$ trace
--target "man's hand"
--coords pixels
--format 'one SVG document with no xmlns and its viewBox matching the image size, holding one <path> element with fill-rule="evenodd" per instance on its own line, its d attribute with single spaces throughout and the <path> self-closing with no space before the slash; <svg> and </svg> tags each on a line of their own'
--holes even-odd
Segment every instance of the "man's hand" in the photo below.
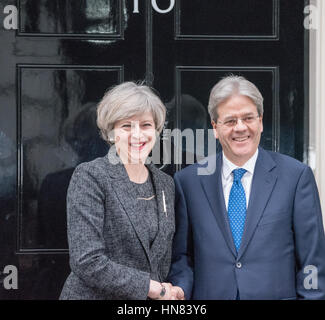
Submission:
<svg viewBox="0 0 325 320">
<path fill-rule="evenodd" d="M 181 287 L 175 286 L 174 285 L 171 289 L 171 300 L 185 300 L 185 297 L 184 292 Z"/>
</svg>

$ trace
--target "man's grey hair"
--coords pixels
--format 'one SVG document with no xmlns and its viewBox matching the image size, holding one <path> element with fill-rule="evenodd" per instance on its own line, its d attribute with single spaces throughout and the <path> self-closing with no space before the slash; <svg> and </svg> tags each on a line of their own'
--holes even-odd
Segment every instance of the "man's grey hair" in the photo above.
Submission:
<svg viewBox="0 0 325 320">
<path fill-rule="evenodd" d="M 142 114 L 145 112 L 151 112 L 155 123 L 156 129 L 160 134 L 164 125 L 166 114 L 166 107 L 158 96 L 154 93 L 152 89 L 142 83 L 128 82 L 124 82 L 109 89 L 99 103 L 97 109 L 97 124 L 100 130 L 102 138 L 109 143 L 112 144 L 112 134 L 114 126 L 116 122 L 133 116 Z"/>
<path fill-rule="evenodd" d="M 216 121 L 218 118 L 218 114 L 217 110 L 219 105 L 230 97 L 238 95 L 243 95 L 249 97 L 253 102 L 256 106 L 259 117 L 263 115 L 263 98 L 260 92 L 256 86 L 251 82 L 246 79 L 242 76 L 231 75 L 226 77 L 221 80 L 212 88 L 209 99 L 208 111 L 210 115 L 211 120 Z"/>
</svg>

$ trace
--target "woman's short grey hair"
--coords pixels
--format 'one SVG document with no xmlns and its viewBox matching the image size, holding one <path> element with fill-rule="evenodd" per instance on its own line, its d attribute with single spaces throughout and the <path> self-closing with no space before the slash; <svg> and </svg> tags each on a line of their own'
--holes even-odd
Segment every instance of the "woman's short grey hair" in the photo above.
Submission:
<svg viewBox="0 0 325 320">
<path fill-rule="evenodd" d="M 253 102 L 256 106 L 259 117 L 263 115 L 263 98 L 259 90 L 254 84 L 241 76 L 231 75 L 224 78 L 217 83 L 212 89 L 210 95 L 208 109 L 211 119 L 211 120 L 216 121 L 218 118 L 218 111 L 217 113 L 218 106 L 229 98 L 236 95 L 243 95 L 249 97 Z"/>
<path fill-rule="evenodd" d="M 97 109 L 97 124 L 100 130 L 102 138 L 110 144 L 112 141 L 112 133 L 116 122 L 146 112 L 151 112 L 155 123 L 156 130 L 161 133 L 164 125 L 166 114 L 166 108 L 161 100 L 152 90 L 152 89 L 142 83 L 138 84 L 134 82 L 124 82 L 109 89 L 99 103 Z"/>
</svg>

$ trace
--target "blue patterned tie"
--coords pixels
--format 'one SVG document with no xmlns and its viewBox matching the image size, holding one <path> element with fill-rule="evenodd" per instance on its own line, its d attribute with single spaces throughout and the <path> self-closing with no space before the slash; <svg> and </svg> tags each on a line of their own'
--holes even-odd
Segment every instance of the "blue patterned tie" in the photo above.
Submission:
<svg viewBox="0 0 325 320">
<path fill-rule="evenodd" d="M 240 245 L 242 236 L 244 229 L 246 213 L 246 198 L 244 189 L 242 185 L 241 179 L 247 170 L 241 168 L 233 170 L 233 184 L 230 193 L 228 207 L 228 215 L 229 219 L 230 227 L 235 245 L 238 252 Z"/>
</svg>

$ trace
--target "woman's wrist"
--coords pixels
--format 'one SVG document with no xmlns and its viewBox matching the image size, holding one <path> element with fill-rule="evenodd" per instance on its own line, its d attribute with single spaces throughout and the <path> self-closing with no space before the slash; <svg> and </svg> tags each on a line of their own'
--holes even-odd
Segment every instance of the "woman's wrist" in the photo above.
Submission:
<svg viewBox="0 0 325 320">
<path fill-rule="evenodd" d="M 150 284 L 149 288 L 148 297 L 151 299 L 158 299 L 163 297 L 166 292 L 166 288 L 159 282 L 154 280 L 150 280 Z"/>
</svg>

